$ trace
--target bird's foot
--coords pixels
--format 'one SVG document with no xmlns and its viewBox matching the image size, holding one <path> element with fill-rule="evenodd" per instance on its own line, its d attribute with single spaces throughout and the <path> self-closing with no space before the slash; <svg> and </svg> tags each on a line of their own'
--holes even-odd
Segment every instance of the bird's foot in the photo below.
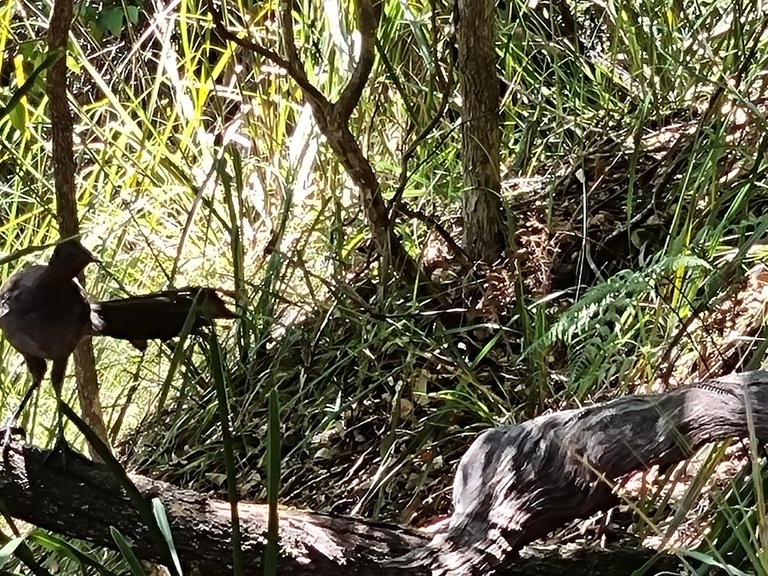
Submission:
<svg viewBox="0 0 768 576">
<path fill-rule="evenodd" d="M 2 428 L 2 455 L 3 459 L 7 458 L 8 453 L 13 435 L 25 436 L 25 430 L 16 424 L 12 419 L 11 421 L 7 422 L 4 428 Z"/>
<path fill-rule="evenodd" d="M 86 459 L 84 456 L 72 448 L 66 440 L 63 435 L 58 435 L 53 448 L 45 457 L 44 464 L 46 466 L 50 465 L 56 456 L 60 457 L 61 466 L 63 470 L 66 470 L 67 462 Z"/>
</svg>

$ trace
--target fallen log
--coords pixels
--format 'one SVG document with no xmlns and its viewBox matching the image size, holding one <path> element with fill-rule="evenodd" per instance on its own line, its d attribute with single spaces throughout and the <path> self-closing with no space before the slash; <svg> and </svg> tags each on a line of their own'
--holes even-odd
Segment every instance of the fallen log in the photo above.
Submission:
<svg viewBox="0 0 768 576">
<path fill-rule="evenodd" d="M 110 548 L 117 549 L 108 529 L 113 526 L 129 539 L 135 554 L 141 559 L 157 562 L 164 560 L 130 501 L 103 465 L 81 460 L 67 460 L 66 469 L 44 462 L 50 451 L 14 442 L 0 470 L 0 497 L 12 516 L 48 530 Z M 388 564 L 394 559 L 427 546 L 429 539 L 424 535 L 403 527 L 359 519 L 280 508 L 281 559 L 278 573 L 300 576 L 392 575 L 417 576 L 430 574 L 430 569 L 423 566 L 402 567 Z M 216 576 L 232 573 L 232 552 L 230 540 L 230 512 L 229 503 L 133 474 L 130 478 L 146 498 L 158 498 L 163 502 L 172 527 L 174 542 L 185 573 Z M 653 551 L 652 550 L 585 551 L 573 557 L 526 558 L 504 572 L 505 576 L 559 576 L 565 572 L 576 575 L 625 574 L 628 568 L 643 565 L 653 557 Z M 249 573 L 261 573 L 267 529 L 267 506 L 241 502 L 238 508 L 243 538 L 244 561 Z M 680 564 L 673 556 L 662 560 L 666 569 L 674 569 Z"/>
<path fill-rule="evenodd" d="M 433 538 L 429 545 L 408 555 L 401 563 L 406 566 L 429 566 L 433 574 L 464 576 L 499 573 L 515 563 L 522 547 L 576 518 L 584 518 L 619 503 L 613 488 L 621 476 L 656 465 L 664 467 L 686 459 L 707 443 L 731 437 L 748 437 L 751 425 L 755 436 L 761 439 L 768 437 L 768 371 L 753 371 L 693 383 L 663 394 L 625 396 L 612 401 L 585 408 L 548 414 L 521 424 L 490 429 L 478 436 L 460 462 L 454 482 L 454 511 L 445 530 Z"/>
<path fill-rule="evenodd" d="M 760 371 L 700 382 L 660 395 L 631 395 L 591 407 L 549 414 L 521 424 L 490 429 L 478 437 L 461 460 L 454 483 L 454 513 L 444 529 L 431 538 L 407 528 L 359 519 L 280 508 L 280 573 L 342 576 L 346 574 L 421 575 L 537 574 L 584 573 L 599 574 L 626 573 L 651 558 L 653 552 L 642 550 L 605 556 L 597 564 L 556 559 L 521 559 L 519 549 L 567 522 L 615 505 L 614 482 L 630 471 L 679 462 L 710 441 L 749 434 L 748 420 L 759 439 L 768 436 L 768 371 Z M 138 558 L 160 562 L 162 557 L 127 496 L 103 465 L 80 459 L 67 459 L 66 469 L 44 459 L 50 452 L 15 442 L 0 465 L 0 498 L 12 516 L 57 533 L 114 548 L 109 529 L 112 525 L 128 538 Z M 165 507 L 183 568 L 207 576 L 231 573 L 230 511 L 229 503 L 133 474 L 131 478 L 145 498 L 159 498 Z M 245 564 L 251 573 L 260 569 L 267 532 L 267 506 L 240 502 L 239 509 Z M 680 564 L 675 557 L 662 559 L 666 570 Z"/>
<path fill-rule="evenodd" d="M 49 451 L 14 442 L 0 468 L 0 497 L 12 516 L 48 530 L 115 549 L 109 528 L 113 526 L 128 538 L 134 552 L 141 559 L 159 562 L 165 560 L 126 494 L 104 466 L 82 459 L 68 458 L 63 469 L 54 458 L 46 462 Z M 281 569 L 291 574 L 402 574 L 399 569 L 381 569 L 384 562 L 426 544 L 427 538 L 409 529 L 369 521 L 280 508 Z M 131 480 L 146 499 L 159 498 L 165 508 L 171 526 L 174 543 L 186 572 L 210 576 L 232 573 L 231 508 L 228 502 L 137 475 L 130 475 Z M 266 541 L 268 514 L 268 506 L 242 502 L 238 505 L 243 547 L 243 558 L 249 573 L 259 573 Z M 414 569 L 413 574 L 427 574 L 427 570 Z M 338 571 L 346 565 L 355 569 Z"/>
</svg>

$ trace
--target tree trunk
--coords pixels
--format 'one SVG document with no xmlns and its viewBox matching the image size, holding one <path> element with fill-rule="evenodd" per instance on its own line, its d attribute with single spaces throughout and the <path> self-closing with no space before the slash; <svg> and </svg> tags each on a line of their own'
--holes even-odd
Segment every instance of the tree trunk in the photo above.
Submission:
<svg viewBox="0 0 768 576">
<path fill-rule="evenodd" d="M 500 194 L 499 157 L 499 86 L 496 71 L 495 30 L 495 0 L 458 0 L 458 64 L 462 102 L 462 154 L 464 181 L 463 208 L 465 250 L 473 260 L 493 263 L 502 256 L 506 247 L 503 211 Z"/>
<path fill-rule="evenodd" d="M 47 74 L 49 104 L 52 132 L 52 154 L 57 210 L 60 235 L 65 238 L 79 234 L 75 186 L 75 164 L 73 148 L 73 123 L 68 104 L 67 87 L 67 61 L 66 54 L 68 34 L 73 15 L 72 0 L 55 0 L 49 26 L 49 51 L 62 51 L 63 55 L 52 65 Z M 84 419 L 105 443 L 110 445 L 101 407 L 94 355 L 90 338 L 85 338 L 74 352 L 74 360 L 79 400 Z M 81 275 L 80 282 L 85 282 Z"/>
</svg>

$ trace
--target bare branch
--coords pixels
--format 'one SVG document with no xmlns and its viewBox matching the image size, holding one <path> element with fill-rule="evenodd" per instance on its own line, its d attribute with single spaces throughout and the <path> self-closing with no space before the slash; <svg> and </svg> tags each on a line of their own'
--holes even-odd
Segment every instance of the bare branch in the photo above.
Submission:
<svg viewBox="0 0 768 576">
<path fill-rule="evenodd" d="M 281 0 L 279 13 L 280 25 L 282 33 L 282 39 L 288 60 L 293 67 L 301 70 L 301 74 L 306 78 L 305 72 L 297 51 L 293 31 L 293 8 L 294 4 L 293 0 Z"/>
<path fill-rule="evenodd" d="M 401 171 L 399 177 L 398 187 L 388 205 L 388 212 L 391 213 L 392 207 L 399 205 L 407 184 L 409 178 L 408 169 L 408 164 L 411 158 L 415 153 L 418 147 L 429 135 L 436 127 L 445 114 L 454 86 L 453 77 L 453 64 L 449 59 L 449 67 L 448 76 L 439 107 L 428 124 L 423 129 L 414 139 L 404 153 L 401 160 Z"/>
<path fill-rule="evenodd" d="M 335 106 L 338 117 L 344 121 L 348 120 L 358 103 L 369 77 L 375 61 L 375 53 L 376 37 L 382 11 L 382 5 L 381 0 L 357 0 L 356 8 L 360 37 L 360 56 L 350 79 Z"/>
<path fill-rule="evenodd" d="M 287 60 L 274 51 L 246 37 L 240 37 L 226 27 L 221 11 L 215 7 L 213 0 L 207 0 L 207 5 L 212 17 L 214 28 L 221 37 L 245 49 L 255 53 L 270 61 L 284 70 L 299 86 L 308 100 L 315 100 L 323 102 L 327 105 L 327 100 L 323 95 L 308 79 L 300 62 Z"/>
<path fill-rule="evenodd" d="M 396 207 L 398 212 L 406 216 L 423 222 L 434 229 L 440 236 L 457 258 L 466 263 L 469 259 L 466 253 L 453 238 L 450 234 L 435 218 L 420 211 L 409 208 L 404 202 L 398 202 Z"/>
<path fill-rule="evenodd" d="M 238 36 L 227 28 L 224 22 L 222 13 L 219 9 L 215 7 L 213 0 L 207 0 L 207 7 L 212 16 L 214 27 L 217 32 L 224 38 L 233 43 L 258 54 L 284 69 L 288 71 L 290 66 L 288 62 L 275 52 L 248 38 Z"/>
<path fill-rule="evenodd" d="M 376 33 L 381 13 L 381 0 L 360 0 L 358 7 L 358 17 L 363 38 L 360 60 L 338 103 L 334 105 L 309 81 L 295 45 L 292 16 L 294 0 L 281 0 L 279 6 L 282 42 L 286 53 L 285 58 L 249 39 L 242 38 L 228 29 L 224 23 L 222 14 L 214 7 L 213 0 L 207 0 L 213 19 L 215 28 L 222 37 L 246 49 L 261 55 L 286 70 L 289 76 L 298 84 L 311 107 L 319 129 L 353 181 L 360 188 L 362 202 L 378 252 L 385 262 L 393 264 L 396 271 L 410 282 L 414 281 L 419 277 L 417 265 L 404 248 L 392 227 L 386 205 L 382 197 L 379 182 L 372 167 L 349 128 L 348 121 L 352 111 L 357 104 L 373 65 Z"/>
</svg>

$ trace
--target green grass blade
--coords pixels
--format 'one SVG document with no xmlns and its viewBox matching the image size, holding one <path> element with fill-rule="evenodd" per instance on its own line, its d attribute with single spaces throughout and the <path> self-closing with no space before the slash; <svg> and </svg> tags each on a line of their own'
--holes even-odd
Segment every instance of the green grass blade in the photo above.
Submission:
<svg viewBox="0 0 768 576">
<path fill-rule="evenodd" d="M 110 533 L 114 541 L 118 547 L 122 556 L 127 563 L 133 576 L 146 576 L 146 573 L 140 561 L 136 556 L 127 541 L 117 529 L 113 527 L 110 527 Z"/>
<path fill-rule="evenodd" d="M 274 387 L 270 392 L 269 399 L 268 437 L 267 460 L 267 481 L 269 513 L 268 522 L 267 545 L 265 551 L 264 576 L 276 576 L 279 555 L 278 495 L 280 482 L 281 450 L 280 409 L 277 391 Z"/>
<path fill-rule="evenodd" d="M 22 86 L 17 89 L 5 105 L 0 110 L 0 120 L 10 113 L 13 109 L 33 88 L 40 74 L 44 71 L 49 68 L 65 55 L 63 50 L 58 49 L 52 51 L 40 65 L 36 67 L 34 71 L 29 76 Z"/>
<path fill-rule="evenodd" d="M 58 555 L 70 558 L 84 568 L 88 567 L 94 569 L 103 576 L 116 576 L 116 573 L 108 568 L 101 562 L 94 558 L 93 555 L 85 553 L 70 543 L 52 534 L 39 530 L 35 530 L 27 537 L 30 541 L 38 544 Z"/>
<path fill-rule="evenodd" d="M 210 363 L 213 380 L 216 391 L 219 415 L 222 433 L 228 493 L 231 510 L 233 558 L 234 576 L 244 576 L 244 567 L 242 553 L 238 506 L 239 497 L 238 493 L 234 449 L 232 438 L 228 401 L 227 384 L 220 346 L 215 331 L 212 330 L 209 340 L 210 356 Z"/>
<path fill-rule="evenodd" d="M 152 498 L 152 509 L 159 528 L 162 533 L 169 551 L 174 562 L 174 565 L 179 575 L 183 574 L 179 558 L 173 541 L 171 529 L 165 510 L 159 498 Z"/>
<path fill-rule="evenodd" d="M 16 545 L 15 552 L 15 556 L 28 568 L 30 572 L 36 576 L 51 576 L 50 572 L 47 571 L 35 557 L 29 547 L 24 541 Z M 15 526 L 13 519 L 8 514 L 4 503 L 0 502 L 6 522 L 10 525 L 14 532 L 16 538 L 20 538 L 21 536 L 18 530 Z M 0 533 L 0 543 L 8 544 L 12 539 Z"/>
<path fill-rule="evenodd" d="M 27 536 L 18 536 L 13 538 L 12 538 L 7 542 L 0 548 L 0 563 L 5 563 L 9 559 L 14 556 L 17 549 L 25 540 Z"/>
<path fill-rule="evenodd" d="M 129 499 L 138 512 L 149 532 L 165 559 L 164 563 L 169 567 L 174 565 L 171 551 L 167 546 L 166 540 L 155 519 L 154 513 L 150 504 L 144 497 L 128 476 L 125 470 L 116 459 L 110 449 L 86 423 L 65 403 L 61 403 L 61 409 L 64 414 L 80 431 L 102 460 L 104 464 L 120 485 L 125 491 Z"/>
</svg>

